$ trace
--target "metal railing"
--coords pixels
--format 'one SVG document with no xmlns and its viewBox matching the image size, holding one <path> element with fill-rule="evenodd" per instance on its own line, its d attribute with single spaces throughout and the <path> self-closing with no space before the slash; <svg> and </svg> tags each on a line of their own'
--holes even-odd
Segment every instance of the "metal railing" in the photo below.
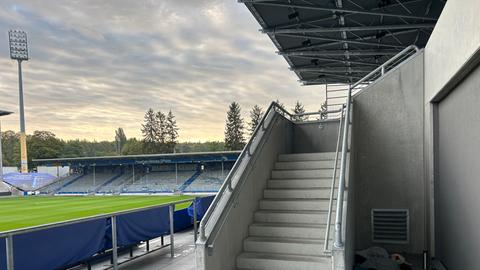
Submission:
<svg viewBox="0 0 480 270">
<path fill-rule="evenodd" d="M 342 248 L 344 245 L 343 237 L 342 233 L 343 221 L 344 195 L 346 187 L 347 162 L 348 142 L 349 129 L 351 124 L 351 111 L 352 95 L 357 93 L 386 74 L 407 59 L 417 54 L 419 50 L 416 46 L 412 45 L 407 47 L 399 53 L 388 60 L 370 73 L 348 88 L 346 105 L 344 111 L 341 160 L 337 200 L 335 227 L 335 236 L 334 247 L 338 248 Z"/>
<path fill-rule="evenodd" d="M 117 216 L 136 212 L 149 210 L 169 206 L 169 216 L 170 254 L 173 259 L 174 255 L 174 227 L 173 214 L 175 205 L 190 202 L 192 202 L 193 210 L 194 236 L 194 241 L 196 241 L 197 233 L 197 211 L 195 202 L 196 198 L 191 198 L 170 203 L 146 207 L 137 208 L 106 214 L 102 214 L 84 218 L 74 219 L 66 221 L 52 223 L 31 227 L 0 232 L 0 238 L 5 238 L 7 270 L 14 270 L 14 236 L 22 234 L 34 232 L 63 226 L 70 225 L 96 220 L 110 218 L 112 230 L 111 231 L 112 247 L 111 251 L 112 255 L 112 264 L 111 268 L 115 270 L 118 269 L 119 263 L 118 264 L 117 225 Z"/>
<path fill-rule="evenodd" d="M 255 129 L 250 139 L 243 149 L 235 164 L 227 176 L 217 195 L 212 202 L 200 223 L 200 241 L 210 246 L 215 241 L 216 233 L 215 226 L 221 223 L 220 221 L 224 220 L 227 212 L 231 207 L 233 203 L 233 198 L 238 194 L 238 190 L 246 179 L 245 172 L 251 167 L 254 162 L 252 156 L 256 154 L 256 150 L 261 147 L 266 132 L 269 126 L 274 120 L 274 116 L 278 114 L 288 120 L 295 123 L 304 122 L 316 122 L 326 120 L 324 116 L 333 113 L 339 113 L 341 110 L 309 112 L 298 114 L 292 114 L 287 111 L 281 106 L 275 102 L 272 102 L 263 116 L 261 120 Z M 220 209 L 220 202 L 225 201 L 224 205 Z M 214 217 L 215 211 L 220 212 Z M 211 229 L 207 233 L 207 227 Z M 308 118 L 313 117 L 315 118 L 312 120 Z M 235 186 L 232 185 L 235 181 Z"/>
<path fill-rule="evenodd" d="M 334 162 L 333 174 L 331 184 L 331 189 L 329 199 L 328 214 L 327 218 L 325 235 L 324 244 L 324 252 L 329 252 L 330 233 L 331 227 L 331 216 L 332 216 L 334 196 L 337 176 L 338 159 L 340 148 L 341 139 L 342 131 L 342 124 L 344 120 L 344 116 L 343 111 L 345 105 L 343 105 L 341 109 L 340 123 L 339 124 L 335 155 Z"/>
</svg>

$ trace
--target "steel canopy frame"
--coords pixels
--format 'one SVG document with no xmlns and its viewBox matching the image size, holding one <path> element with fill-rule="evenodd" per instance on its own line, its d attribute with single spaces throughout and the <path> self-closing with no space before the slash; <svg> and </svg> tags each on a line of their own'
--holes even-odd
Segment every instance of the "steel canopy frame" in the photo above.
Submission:
<svg viewBox="0 0 480 270">
<path fill-rule="evenodd" d="M 391 57 L 410 45 L 415 45 L 421 49 L 425 46 L 443 8 L 445 2 L 432 0 L 398 0 L 394 1 L 384 0 L 334 0 L 330 1 L 312 0 L 238 0 L 245 5 L 261 25 L 261 32 L 267 35 L 278 49 L 277 53 L 285 58 L 291 69 L 305 85 L 310 85 L 330 83 L 351 83 L 361 74 L 368 73 L 384 63 Z M 362 65 L 362 73 L 357 72 L 358 65 Z M 344 72 L 339 71 L 338 67 L 344 67 Z M 330 65 L 336 63 L 334 67 Z"/>
</svg>

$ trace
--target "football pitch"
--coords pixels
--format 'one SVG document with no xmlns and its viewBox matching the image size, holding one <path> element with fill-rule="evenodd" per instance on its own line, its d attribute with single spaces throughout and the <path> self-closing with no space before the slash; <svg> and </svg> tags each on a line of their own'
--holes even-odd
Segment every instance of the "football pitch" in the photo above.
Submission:
<svg viewBox="0 0 480 270">
<path fill-rule="evenodd" d="M 0 232 L 58 222 L 104 214 L 113 213 L 126 210 L 161 205 L 192 198 L 191 196 L 80 196 L 76 197 L 50 196 L 34 196 L 30 197 L 12 197 L 0 199 Z M 180 210 L 188 207 L 192 202 L 176 204 L 175 209 Z"/>
</svg>

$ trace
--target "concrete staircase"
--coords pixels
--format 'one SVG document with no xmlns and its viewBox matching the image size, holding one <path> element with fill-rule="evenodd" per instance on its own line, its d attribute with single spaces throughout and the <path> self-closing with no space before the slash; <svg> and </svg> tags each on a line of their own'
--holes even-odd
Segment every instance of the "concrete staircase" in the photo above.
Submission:
<svg viewBox="0 0 480 270">
<path fill-rule="evenodd" d="M 243 252 L 236 258 L 237 269 L 274 270 L 313 270 L 332 269 L 331 255 L 324 253 L 324 241 L 327 224 L 328 209 L 333 171 L 335 153 L 310 153 L 308 154 L 287 154 L 279 156 L 264 193 L 264 198 L 259 201 L 259 209 L 254 214 L 254 221 L 249 228 L 249 235 L 244 241 Z"/>
</svg>

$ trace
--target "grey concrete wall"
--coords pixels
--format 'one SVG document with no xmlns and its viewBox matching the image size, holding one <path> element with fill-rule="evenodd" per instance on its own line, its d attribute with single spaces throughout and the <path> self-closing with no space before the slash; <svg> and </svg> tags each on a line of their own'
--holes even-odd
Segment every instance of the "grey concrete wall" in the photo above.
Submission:
<svg viewBox="0 0 480 270">
<path fill-rule="evenodd" d="M 214 270 L 232 270 L 236 269 L 236 257 L 241 253 L 243 246 L 243 241 L 248 235 L 248 226 L 253 222 L 253 213 L 258 207 L 258 202 L 263 196 L 263 191 L 266 186 L 267 181 L 271 176 L 271 172 L 278 155 L 282 153 L 291 153 L 292 131 L 293 130 L 292 123 L 277 115 L 276 121 L 270 134 L 263 148 L 259 153 L 259 156 L 251 172 L 246 179 L 235 205 L 228 214 L 228 217 L 219 232 L 213 248 L 211 254 L 203 254 L 197 246 L 197 269 Z"/>
<path fill-rule="evenodd" d="M 435 158 L 439 143 L 434 138 L 438 128 L 435 124 L 437 108 L 437 102 L 453 90 L 456 86 L 470 71 L 476 67 L 480 59 L 480 17 L 477 13 L 480 9 L 480 1 L 474 0 L 449 0 L 446 4 L 433 32 L 425 49 L 425 67 L 424 71 L 425 85 L 424 111 L 425 119 L 424 131 L 425 141 L 425 165 L 426 189 L 429 207 L 428 212 L 428 226 L 429 248 L 431 255 L 435 257 L 435 224 L 434 207 L 435 203 L 434 188 L 435 179 L 438 174 Z"/>
<path fill-rule="evenodd" d="M 428 103 L 437 96 L 441 91 L 448 91 L 449 85 L 454 84 L 460 72 L 464 72 L 464 67 L 467 62 L 478 62 L 478 52 L 480 48 L 480 1 L 476 0 L 448 0 L 432 34 L 425 48 L 425 99 Z"/>
<path fill-rule="evenodd" d="M 399 245 L 381 245 L 392 251 L 398 251 L 420 253 L 425 249 L 425 216 L 423 140 L 423 54 L 417 56 L 404 63 L 377 82 L 354 97 L 353 118 L 352 149 L 353 169 L 352 179 L 355 183 L 354 210 L 356 223 L 355 244 L 357 249 L 361 249 L 378 244 L 371 241 L 371 208 L 405 208 L 410 210 L 410 225 L 411 231 L 409 244 Z"/>
<path fill-rule="evenodd" d="M 478 67 L 466 78 L 444 99 L 438 105 L 438 149 L 437 153 L 438 175 L 435 180 L 435 207 L 436 257 L 440 259 L 448 269 L 479 269 L 478 255 L 480 250 L 480 215 L 478 211 L 480 204 L 479 196 L 480 188 L 480 157 L 479 153 L 480 147 L 480 67 Z"/>
<path fill-rule="evenodd" d="M 334 120 L 330 121 L 316 123 L 299 123 L 295 124 L 293 131 L 294 140 L 293 141 L 293 153 L 303 153 L 326 152 L 335 152 L 335 149 L 338 136 L 338 132 L 339 120 Z"/>
</svg>

